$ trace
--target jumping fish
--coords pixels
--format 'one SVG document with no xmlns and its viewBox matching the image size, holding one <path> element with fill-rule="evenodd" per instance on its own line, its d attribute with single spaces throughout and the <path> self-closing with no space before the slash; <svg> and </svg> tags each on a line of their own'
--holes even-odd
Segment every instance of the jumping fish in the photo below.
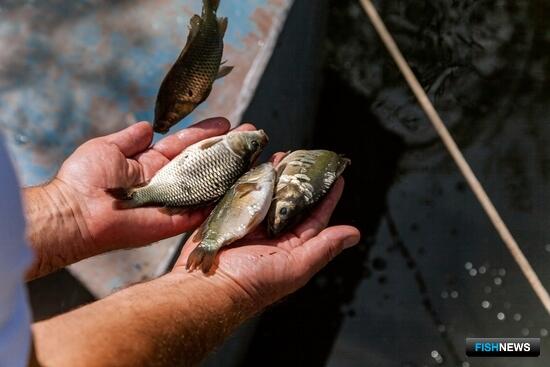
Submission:
<svg viewBox="0 0 550 367">
<path fill-rule="evenodd" d="M 162 206 L 174 212 L 179 208 L 202 205 L 214 202 L 221 198 L 240 176 L 248 170 L 267 144 L 268 138 L 263 130 L 256 131 L 238 131 L 207 139 L 190 146 L 157 172 L 149 182 L 138 187 L 109 189 L 108 193 L 120 201 L 116 204 L 120 208 L 131 208 L 143 206 Z"/>
<path fill-rule="evenodd" d="M 158 94 L 155 109 L 154 130 L 159 133 L 167 133 L 171 127 L 188 115 L 201 103 L 206 100 L 210 93 L 215 79 L 224 77 L 234 68 L 230 66 L 222 66 L 223 40 L 228 24 L 227 18 L 217 18 L 216 14 L 220 0 L 203 0 L 202 16 L 195 15 L 191 18 L 187 42 L 179 57 L 162 82 Z"/>
<path fill-rule="evenodd" d="M 303 212 L 321 199 L 329 190 L 351 161 L 343 156 L 328 150 L 298 150 L 286 156 L 277 166 L 278 180 L 273 201 L 268 216 L 268 231 L 274 237 L 298 222 Z"/>
<path fill-rule="evenodd" d="M 248 234 L 261 223 L 266 216 L 272 200 L 276 176 L 272 163 L 266 163 L 254 168 L 240 178 L 217 205 L 196 235 L 195 240 L 201 242 L 188 257 L 186 267 L 189 271 L 200 267 L 205 274 L 209 271 L 219 249 L 232 243 Z"/>
</svg>

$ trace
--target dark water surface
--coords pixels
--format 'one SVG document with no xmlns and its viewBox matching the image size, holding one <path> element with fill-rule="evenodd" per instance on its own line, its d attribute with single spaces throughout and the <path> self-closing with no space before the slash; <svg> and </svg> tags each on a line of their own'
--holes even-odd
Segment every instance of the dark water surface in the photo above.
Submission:
<svg viewBox="0 0 550 367">
<path fill-rule="evenodd" d="M 327 365 L 332 367 L 363 366 L 550 366 L 549 318 L 442 146 L 355 0 L 332 0 L 326 42 L 327 58 L 314 145 L 347 153 L 354 163 L 346 173 L 347 190 L 333 221 L 337 223 L 353 223 L 363 231 L 362 245 L 341 255 L 303 290 L 265 313 L 260 320 L 244 365 Z M 420 80 L 544 284 L 550 289 L 550 205 L 550 103 L 550 22 L 548 18 L 550 3 L 546 1 L 403 0 L 375 2 L 381 14 Z M 463 338 L 468 337 L 542 337 L 542 357 L 527 359 L 465 359 Z"/>
</svg>

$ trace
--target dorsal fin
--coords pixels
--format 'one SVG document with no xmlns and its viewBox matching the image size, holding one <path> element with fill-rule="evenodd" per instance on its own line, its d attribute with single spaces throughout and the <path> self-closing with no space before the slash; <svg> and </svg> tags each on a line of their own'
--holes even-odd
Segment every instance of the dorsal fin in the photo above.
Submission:
<svg viewBox="0 0 550 367">
<path fill-rule="evenodd" d="M 225 34 L 228 27 L 228 18 L 224 17 L 217 19 L 219 34 L 220 32 L 220 37 L 223 38 Z"/>
<path fill-rule="evenodd" d="M 199 32 L 202 21 L 201 17 L 197 15 L 195 15 L 191 18 L 189 28 L 189 32 L 186 43 L 183 49 L 178 58 L 179 59 L 183 57 L 186 53 L 191 44 L 198 34 Z"/>
<path fill-rule="evenodd" d="M 236 197 L 241 198 L 251 193 L 251 192 L 259 190 L 259 186 L 257 183 L 253 182 L 245 182 L 247 183 L 243 183 L 236 185 L 235 189 Z"/>
<path fill-rule="evenodd" d="M 195 145 L 197 149 L 204 150 L 209 148 L 216 144 L 224 139 L 224 137 L 222 136 L 217 136 L 215 137 L 214 137 L 201 141 Z"/>
</svg>

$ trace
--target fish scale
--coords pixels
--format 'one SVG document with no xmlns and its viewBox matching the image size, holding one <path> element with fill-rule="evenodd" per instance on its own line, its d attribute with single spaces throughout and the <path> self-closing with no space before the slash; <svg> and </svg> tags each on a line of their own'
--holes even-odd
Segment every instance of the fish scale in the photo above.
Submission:
<svg viewBox="0 0 550 367">
<path fill-rule="evenodd" d="M 350 162 L 347 158 L 333 152 L 325 150 L 300 150 L 289 154 L 278 164 L 278 181 L 276 187 L 276 193 L 268 217 L 268 230 L 272 235 L 276 235 L 298 222 L 304 212 L 320 200 L 328 191 Z"/>
<path fill-rule="evenodd" d="M 242 238 L 255 229 L 264 219 L 268 211 L 273 195 L 276 173 L 272 163 L 265 163 L 251 170 L 238 179 L 212 211 L 208 218 L 197 232 L 195 239 L 201 242 L 189 256 L 186 266 L 188 270 L 192 270 L 199 267 L 206 273 L 210 270 L 217 252 L 223 247 L 233 243 Z"/>
<path fill-rule="evenodd" d="M 191 152 L 182 164 L 175 164 L 160 173 L 151 181 L 147 189 L 139 193 L 138 199 L 142 198 L 154 202 L 162 203 L 166 206 L 177 207 L 197 205 L 201 203 L 215 200 L 225 193 L 237 178 L 244 172 L 245 168 L 242 159 L 234 154 L 223 144 L 219 144 L 203 152 Z"/>
<path fill-rule="evenodd" d="M 180 208 L 207 204 L 218 200 L 231 186 L 239 177 L 247 171 L 266 145 L 269 140 L 263 129 L 258 131 L 237 131 L 231 132 L 226 135 L 207 139 L 190 146 L 157 172 L 153 178 L 146 184 L 128 188 L 115 188 L 106 190 L 110 195 L 119 200 L 117 204 L 118 208 L 133 208 L 148 205 L 154 205 L 172 208 Z"/>
</svg>

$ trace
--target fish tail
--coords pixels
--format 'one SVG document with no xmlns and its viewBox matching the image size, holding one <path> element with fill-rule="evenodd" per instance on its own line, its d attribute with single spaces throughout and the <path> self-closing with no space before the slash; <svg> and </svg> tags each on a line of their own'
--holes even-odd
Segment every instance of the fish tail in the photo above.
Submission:
<svg viewBox="0 0 550 367">
<path fill-rule="evenodd" d="M 203 0 L 203 11 L 207 13 L 212 12 L 216 12 L 219 6 L 220 0 Z"/>
<path fill-rule="evenodd" d="M 343 155 L 340 155 L 340 159 L 338 163 L 337 173 L 336 171 L 337 176 L 340 176 L 347 167 L 351 165 L 352 162 L 351 159 L 350 159 Z"/>
<path fill-rule="evenodd" d="M 192 271 L 200 267 L 203 273 L 208 273 L 213 265 L 217 252 L 217 247 L 209 245 L 202 241 L 190 254 L 187 261 L 186 268 L 188 271 Z"/>
<path fill-rule="evenodd" d="M 139 202 L 135 196 L 136 188 L 113 188 L 111 189 L 106 189 L 105 192 L 112 197 L 117 200 L 113 204 L 114 209 L 126 209 L 135 208 L 141 206 L 143 203 Z"/>
</svg>

